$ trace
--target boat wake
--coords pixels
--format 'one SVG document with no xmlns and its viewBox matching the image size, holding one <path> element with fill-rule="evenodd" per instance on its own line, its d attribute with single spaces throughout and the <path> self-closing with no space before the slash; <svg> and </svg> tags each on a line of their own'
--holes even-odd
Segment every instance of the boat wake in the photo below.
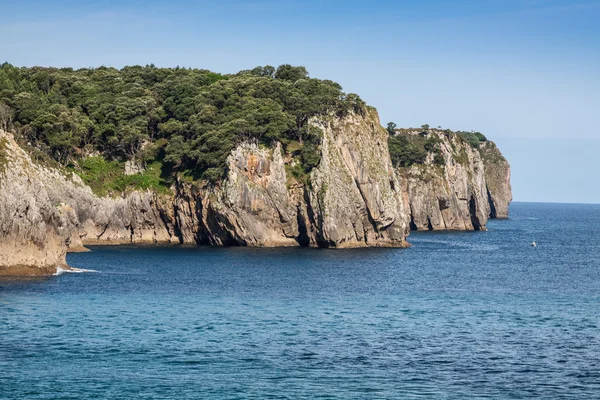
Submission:
<svg viewBox="0 0 600 400">
<path fill-rule="evenodd" d="M 469 243 L 447 240 L 426 239 L 418 238 L 413 241 L 413 245 L 422 244 L 426 244 L 441 245 L 441 247 L 451 247 L 461 249 L 473 250 L 482 251 L 495 251 L 501 248 L 497 245 L 476 243 Z"/>
<path fill-rule="evenodd" d="M 61 275 L 65 273 L 99 273 L 100 271 L 88 269 L 73 268 L 69 269 L 64 269 L 60 267 L 58 267 L 56 273 L 52 274 L 56 276 L 57 276 Z"/>
</svg>

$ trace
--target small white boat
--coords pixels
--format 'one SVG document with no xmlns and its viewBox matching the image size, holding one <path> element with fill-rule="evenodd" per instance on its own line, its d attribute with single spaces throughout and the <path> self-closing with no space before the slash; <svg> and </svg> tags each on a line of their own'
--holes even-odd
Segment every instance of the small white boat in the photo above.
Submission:
<svg viewBox="0 0 600 400">
<path fill-rule="evenodd" d="M 537 244 L 534 240 L 531 244 L 532 247 L 537 247 Z"/>
</svg>

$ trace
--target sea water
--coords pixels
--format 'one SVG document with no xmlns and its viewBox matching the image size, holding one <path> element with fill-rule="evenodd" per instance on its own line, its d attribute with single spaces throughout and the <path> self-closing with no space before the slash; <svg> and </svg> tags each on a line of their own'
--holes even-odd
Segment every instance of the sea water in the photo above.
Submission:
<svg viewBox="0 0 600 400">
<path fill-rule="evenodd" d="M 510 220 L 489 221 L 487 232 L 413 233 L 409 238 L 412 248 L 336 250 L 298 248 L 270 249 L 163 246 L 93 247 L 90 253 L 69 254 L 69 265 L 97 273 L 62 274 L 42 279 L 0 281 L 0 399 L 144 398 L 285 399 L 310 398 L 337 399 L 460 398 L 600 398 L 600 205 L 512 204 Z"/>
</svg>

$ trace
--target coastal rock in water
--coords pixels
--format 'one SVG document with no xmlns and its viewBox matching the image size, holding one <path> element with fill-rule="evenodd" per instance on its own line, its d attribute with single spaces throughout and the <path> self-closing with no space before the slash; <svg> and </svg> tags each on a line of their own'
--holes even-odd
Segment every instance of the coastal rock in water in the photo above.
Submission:
<svg viewBox="0 0 600 400">
<path fill-rule="evenodd" d="M 491 210 L 490 216 L 493 218 L 508 218 L 509 209 L 509 205 L 512 200 L 512 193 L 510 181 L 510 177 L 511 173 L 509 164 L 500 152 L 496 145 L 489 141 L 484 143 L 480 147 L 480 152 L 484 161 L 485 170 L 485 174 Z"/>
<path fill-rule="evenodd" d="M 51 201 L 65 205 L 69 211 L 69 228 L 71 233 L 69 251 L 82 250 L 85 244 L 114 244 L 137 243 L 180 242 L 174 234 L 174 228 L 171 222 L 172 212 L 168 200 L 151 191 L 135 191 L 125 194 L 121 197 L 99 197 L 74 174 L 64 174 L 54 169 L 38 166 L 38 174 L 43 177 L 46 190 Z"/>
<path fill-rule="evenodd" d="M 323 131 L 322 152 L 321 162 L 311 176 L 312 189 L 309 193 L 310 207 L 317 231 L 317 242 L 330 247 L 393 246 L 406 246 L 405 238 L 408 233 L 409 212 L 407 203 L 390 160 L 388 147 L 387 132 L 381 127 L 377 113 L 373 110 L 368 110 L 366 116 L 351 114 L 344 118 L 333 118 L 319 124 Z"/>
<path fill-rule="evenodd" d="M 328 118 L 317 123 L 323 131 L 321 164 L 311 173 L 309 186 L 288 177 L 280 143 L 273 148 L 262 148 L 255 144 L 242 144 L 233 151 L 228 160 L 229 165 L 227 178 L 221 186 L 199 188 L 187 183 L 178 183 L 175 199 L 175 216 L 183 242 L 218 245 L 279 246 L 361 247 L 370 246 L 406 246 L 405 238 L 408 231 L 408 207 L 390 162 L 386 132 L 380 127 L 376 113 L 366 116 L 351 114 L 344 118 Z"/>
<path fill-rule="evenodd" d="M 207 187 L 195 189 L 189 184 L 179 184 L 176 211 L 178 221 L 185 222 L 179 226 L 184 238 L 194 237 L 198 244 L 225 245 L 268 246 L 297 246 L 298 226 L 296 218 L 296 207 L 286 187 L 286 173 L 280 144 L 272 148 L 262 148 L 255 144 L 246 143 L 237 147 L 228 158 L 229 167 L 227 178 L 220 187 Z M 183 205 L 181 199 L 186 199 Z"/>
<path fill-rule="evenodd" d="M 508 206 L 511 200 L 510 171 L 508 164 L 492 142 L 482 142 L 477 149 L 457 135 L 438 130 L 429 130 L 426 137 L 438 143 L 439 155 L 443 162 L 435 162 L 435 153 L 429 153 L 425 163 L 399 169 L 399 174 L 405 178 L 405 189 L 408 195 L 411 213 L 411 229 L 416 230 L 484 230 L 489 218 L 508 217 Z"/>
<path fill-rule="evenodd" d="M 321 164 L 311 174 L 307 184 L 288 177 L 283 152 L 280 144 L 267 148 L 247 143 L 239 145 L 229 157 L 228 176 L 221 185 L 213 186 L 178 181 L 172 189 L 172 194 L 160 194 L 150 191 L 132 191 L 116 197 L 99 197 L 75 174 L 35 162 L 18 145 L 11 134 L 2 133 L 2 167 L 0 199 L 0 266 L 5 270 L 16 265 L 34 268 L 36 273 L 51 273 L 58 267 L 66 268 L 65 255 L 67 251 L 84 251 L 87 244 L 158 243 L 192 243 L 218 245 L 354 247 L 375 246 L 405 246 L 409 217 L 407 202 L 390 162 L 386 132 L 381 128 L 375 111 L 369 111 L 367 115 L 350 114 L 343 118 L 329 117 L 313 122 L 323 129 Z"/>
<path fill-rule="evenodd" d="M 437 136 L 443 165 L 430 154 L 424 164 L 396 170 L 390 160 L 387 131 L 382 128 L 375 109 L 365 109 L 364 114 L 350 113 L 343 117 L 323 116 L 310 122 L 322 130 L 321 161 L 303 180 L 288 173 L 297 160 L 289 154 L 284 155 L 281 144 L 266 147 L 253 143 L 242 143 L 229 154 L 226 180 L 215 186 L 178 179 L 169 193 L 135 190 L 112 197 L 100 197 L 74 173 L 32 160 L 9 133 L 0 132 L 0 274 L 46 274 L 55 272 L 57 267 L 66 268 L 65 255 L 67 251 L 83 251 L 88 244 L 155 243 L 189 243 L 214 245 L 356 247 L 379 246 L 405 247 L 410 226 L 417 229 L 484 229 L 488 217 L 506 218 L 510 200 L 510 166 L 491 142 L 482 143 L 477 150 L 456 136 L 446 136 L 440 130 L 428 134 Z M 128 172 L 139 173 L 131 164 Z"/>
<path fill-rule="evenodd" d="M 29 157 L 17 144 L 11 134 L 0 131 L 0 275 L 39 275 L 55 273 L 57 265 L 66 268 L 65 255 L 69 238 L 68 215 L 69 210 L 62 204 L 53 202 L 45 188 L 43 179 Z"/>
<path fill-rule="evenodd" d="M 159 196 L 152 192 L 133 192 L 118 198 L 99 197 L 76 175 L 34 162 L 30 157 L 16 142 L 12 134 L 0 132 L 0 267 L 7 274 L 45 274 L 55 272 L 56 267 L 66 268 L 65 255 L 67 251 L 85 251 L 84 244 L 178 242 L 172 223 L 172 209 L 164 204 Z"/>
</svg>

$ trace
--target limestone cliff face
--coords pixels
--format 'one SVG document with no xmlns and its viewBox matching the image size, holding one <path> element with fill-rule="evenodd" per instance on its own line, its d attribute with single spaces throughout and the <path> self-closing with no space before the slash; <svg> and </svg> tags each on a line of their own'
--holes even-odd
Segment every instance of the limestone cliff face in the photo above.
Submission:
<svg viewBox="0 0 600 400">
<path fill-rule="evenodd" d="M 57 266 L 66 267 L 65 258 L 66 251 L 82 251 L 87 244 L 153 243 L 189 243 L 221 245 L 354 247 L 375 246 L 404 246 L 409 227 L 409 210 L 406 196 L 391 164 L 387 144 L 387 133 L 381 127 L 376 113 L 373 109 L 365 115 L 351 114 L 343 118 L 329 117 L 313 122 L 321 127 L 323 133 L 321 162 L 304 184 L 287 176 L 286 165 L 295 162 L 289 155 L 285 157 L 279 144 L 270 149 L 247 143 L 237 147 L 229 157 L 228 176 L 220 186 L 210 186 L 180 181 L 173 186 L 171 195 L 159 195 L 150 191 L 134 191 L 116 198 L 98 197 L 77 175 L 35 163 L 8 133 L 0 132 L 0 271 L 31 274 L 55 272 Z"/>
<path fill-rule="evenodd" d="M 484 230 L 489 218 L 507 218 L 509 204 L 512 199 L 510 184 L 510 167 L 492 142 L 482 142 L 478 148 L 473 147 L 458 135 L 450 135 L 442 131 L 429 130 L 427 137 L 436 140 L 443 162 L 434 163 L 434 154 L 430 152 L 425 163 L 399 169 L 399 174 L 404 177 L 405 187 L 409 199 L 411 214 L 411 228 L 415 230 Z"/>
<path fill-rule="evenodd" d="M 196 182 L 177 181 L 171 189 L 171 194 L 158 194 L 151 191 L 132 191 L 115 198 L 98 196 L 75 174 L 36 163 L 15 141 L 11 134 L 0 131 L 0 274 L 45 274 L 54 272 L 58 266 L 66 269 L 65 256 L 67 251 L 84 251 L 87 244 L 156 243 L 175 243 L 258 246 L 313 246 L 328 247 L 405 246 L 410 228 L 424 230 L 484 230 L 488 218 L 506 218 L 511 197 L 510 166 L 492 142 L 482 142 L 476 149 L 458 136 L 431 129 L 427 134 L 437 146 L 438 158 L 431 152 L 423 164 L 395 169 L 391 164 L 388 147 L 388 133 L 381 127 L 376 111 L 370 108 L 362 115 L 352 113 L 342 118 L 330 116 L 311 121 L 323 132 L 320 163 L 302 183 L 285 171 L 297 161 L 278 144 L 270 148 L 248 143 L 240 144 L 228 157 L 228 175 L 221 185 L 210 186 Z"/>
<path fill-rule="evenodd" d="M 65 256 L 67 251 L 84 251 L 83 244 L 177 242 L 178 238 L 174 235 L 174 227 L 170 222 L 172 209 L 163 204 L 158 196 L 151 192 L 133 192 L 121 198 L 99 198 L 74 174 L 65 173 L 56 169 L 33 162 L 27 153 L 18 146 L 11 134 L 0 132 L 0 146 L 2 153 L 0 171 L 0 274 L 3 267 L 9 274 L 9 268 L 37 273 L 55 271 L 57 266 L 66 267 Z"/>
<path fill-rule="evenodd" d="M 401 191 L 401 187 L 390 160 L 387 139 L 387 132 L 381 128 L 377 113 L 373 110 L 369 110 L 366 117 L 352 114 L 344 119 L 334 119 L 320 123 L 324 135 L 322 145 L 322 159 L 318 168 L 312 173 L 311 180 L 312 187 L 309 193 L 310 207 L 317 231 L 317 242 L 334 247 L 381 246 L 404 246 L 409 227 L 409 212 L 407 202 Z"/>
<path fill-rule="evenodd" d="M 388 133 L 381 127 L 376 111 L 369 109 L 364 115 L 350 114 L 342 118 L 332 116 L 311 121 L 323 131 L 320 162 L 303 183 L 285 172 L 298 161 L 283 152 L 280 143 L 270 148 L 248 143 L 240 144 L 228 157 L 228 175 L 221 185 L 210 186 L 196 182 L 177 181 L 171 189 L 171 194 L 158 194 L 151 191 L 133 191 L 115 198 L 97 196 L 77 175 L 34 162 L 9 133 L 0 132 L 0 274 L 52 274 L 58 267 L 66 268 L 65 255 L 67 251 L 84 251 L 87 244 L 156 243 L 175 243 L 258 246 L 313 246 L 328 247 L 405 246 L 409 229 L 452 230 L 484 229 L 488 218 L 506 218 L 511 197 L 510 166 L 492 142 L 483 142 L 476 149 L 458 136 L 435 130 L 427 131 L 439 149 L 437 160 L 431 152 L 423 164 L 395 169 L 391 164 L 388 147 Z"/>
<path fill-rule="evenodd" d="M 480 146 L 480 153 L 483 159 L 485 168 L 485 174 L 491 210 L 490 216 L 493 218 L 508 218 L 509 209 L 509 205 L 512 200 L 512 194 L 510 180 L 511 173 L 509 164 L 494 143 L 488 141 Z"/>
<path fill-rule="evenodd" d="M 273 149 L 260 147 L 255 144 L 242 144 L 233 151 L 228 160 L 229 170 L 227 178 L 221 187 L 199 187 L 193 184 L 181 182 L 176 187 L 177 192 L 174 198 L 176 222 L 183 242 L 188 243 L 219 245 L 273 246 L 298 246 L 299 227 L 297 217 L 299 199 L 288 189 L 284 162 L 280 144 Z"/>
<path fill-rule="evenodd" d="M 289 178 L 286 173 L 286 163 L 294 163 L 292 159 L 284 160 L 280 144 L 267 149 L 251 144 L 242 144 L 229 157 L 228 176 L 221 188 L 198 188 L 190 184 L 180 183 L 177 187 L 175 214 L 183 242 L 219 245 L 235 244 L 253 246 L 309 246 L 332 247 L 405 246 L 409 219 L 407 203 L 400 190 L 400 186 L 391 164 L 387 144 L 387 134 L 380 126 L 375 111 L 363 117 L 352 114 L 344 118 L 327 118 L 321 121 L 314 121 L 323 131 L 321 163 L 311 174 L 307 185 Z"/>
<path fill-rule="evenodd" d="M 32 275 L 53 273 L 57 266 L 65 266 L 65 255 L 69 238 L 68 223 L 68 211 L 60 204 L 52 202 L 39 171 L 26 154 L 14 141 L 12 135 L 0 132 L 0 275 L 23 274 Z"/>
</svg>

